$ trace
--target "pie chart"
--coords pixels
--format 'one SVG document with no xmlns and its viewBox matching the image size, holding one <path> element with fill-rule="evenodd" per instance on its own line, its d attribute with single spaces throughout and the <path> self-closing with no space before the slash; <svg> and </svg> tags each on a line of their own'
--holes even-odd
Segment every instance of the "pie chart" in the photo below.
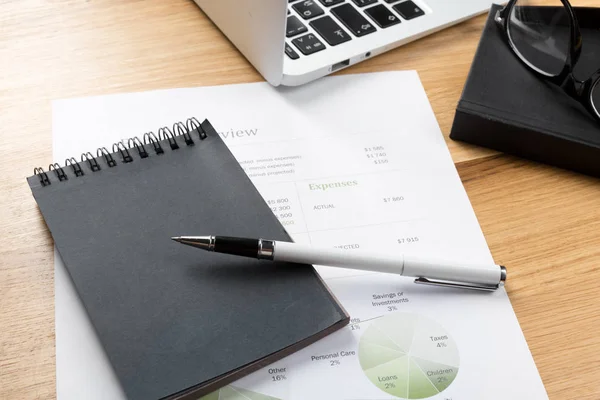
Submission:
<svg viewBox="0 0 600 400">
<path fill-rule="evenodd" d="M 199 400 L 281 400 L 281 399 L 234 386 L 229 385 L 200 398 Z"/>
<path fill-rule="evenodd" d="M 416 314 L 402 313 L 394 313 L 375 319 L 364 332 L 359 343 L 359 362 L 366 377 L 376 386 L 383 391 L 398 398 L 413 399 L 424 399 L 435 395 L 445 390 L 456 378 L 459 368 L 459 354 L 455 342 L 444 328 L 437 322 Z"/>
</svg>

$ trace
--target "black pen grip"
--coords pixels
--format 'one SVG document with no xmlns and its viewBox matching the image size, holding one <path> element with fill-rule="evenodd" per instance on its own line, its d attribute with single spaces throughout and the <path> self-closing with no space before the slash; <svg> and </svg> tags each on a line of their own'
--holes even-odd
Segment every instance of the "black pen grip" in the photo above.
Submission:
<svg viewBox="0 0 600 400">
<path fill-rule="evenodd" d="M 257 258 L 258 254 L 258 246 L 259 240 L 255 239 L 235 237 L 219 236 L 215 236 L 214 252 L 215 252 L 248 257 Z"/>
</svg>

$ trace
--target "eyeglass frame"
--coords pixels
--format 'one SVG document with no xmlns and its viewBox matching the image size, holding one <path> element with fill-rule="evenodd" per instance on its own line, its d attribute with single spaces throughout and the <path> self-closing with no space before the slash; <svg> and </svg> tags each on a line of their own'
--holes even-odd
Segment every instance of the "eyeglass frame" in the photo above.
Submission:
<svg viewBox="0 0 600 400">
<path fill-rule="evenodd" d="M 535 66 L 528 61 L 525 56 L 521 54 L 512 40 L 509 29 L 509 24 L 510 16 L 518 0 L 510 0 L 505 7 L 497 11 L 494 17 L 495 22 L 502 28 L 503 38 L 506 43 L 521 62 L 533 72 L 563 89 L 563 91 L 583 105 L 600 124 L 600 105 L 596 106 L 593 101 L 592 96 L 594 89 L 600 90 L 600 68 L 587 79 L 583 81 L 576 79 L 573 72 L 575 66 L 580 58 L 583 42 L 580 26 L 574 10 L 568 0 L 560 0 L 564 7 L 570 19 L 570 25 L 571 29 L 569 41 L 569 51 L 562 71 L 558 74 L 554 75 L 540 69 Z"/>
</svg>

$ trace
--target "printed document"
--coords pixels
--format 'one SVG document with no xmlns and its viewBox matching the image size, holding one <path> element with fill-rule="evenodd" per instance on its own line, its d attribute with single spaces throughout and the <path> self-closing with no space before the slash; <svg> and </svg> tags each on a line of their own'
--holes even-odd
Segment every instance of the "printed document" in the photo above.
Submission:
<svg viewBox="0 0 600 400">
<path fill-rule="evenodd" d="M 296 242 L 338 247 L 346 251 L 369 250 L 434 256 L 456 261 L 494 263 L 416 71 L 405 71 L 328 77 L 298 88 L 274 88 L 264 83 L 167 90 L 55 101 L 53 105 L 54 158 L 56 162 L 112 144 L 193 117 L 210 120 L 279 220 Z M 351 324 L 312 345 L 202 398 L 207 400 L 406 399 L 463 400 L 547 399 L 546 392 L 504 288 L 489 292 L 418 285 L 409 277 L 316 265 L 316 269 L 351 316 Z M 58 399 L 120 399 L 124 397 L 97 340 L 60 259 L 56 255 L 56 327 Z M 507 286 L 511 281 L 509 264 Z"/>
</svg>

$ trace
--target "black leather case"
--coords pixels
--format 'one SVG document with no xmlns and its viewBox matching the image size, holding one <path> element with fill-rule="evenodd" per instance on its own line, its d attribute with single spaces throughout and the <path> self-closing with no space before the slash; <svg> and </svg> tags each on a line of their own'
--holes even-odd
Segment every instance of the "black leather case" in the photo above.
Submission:
<svg viewBox="0 0 600 400">
<path fill-rule="evenodd" d="M 600 124 L 592 118 L 582 105 L 565 94 L 559 89 L 539 78 L 522 64 L 502 40 L 501 32 L 494 20 L 495 12 L 502 7 L 493 4 L 487 21 L 466 83 L 458 105 L 450 135 L 452 139 L 487 147 L 514 155 L 595 176 L 600 176 Z M 600 68 L 600 9 L 576 9 L 580 21 L 583 38 L 583 49 L 580 61 L 575 70 L 576 76 L 586 78 Z"/>
</svg>

